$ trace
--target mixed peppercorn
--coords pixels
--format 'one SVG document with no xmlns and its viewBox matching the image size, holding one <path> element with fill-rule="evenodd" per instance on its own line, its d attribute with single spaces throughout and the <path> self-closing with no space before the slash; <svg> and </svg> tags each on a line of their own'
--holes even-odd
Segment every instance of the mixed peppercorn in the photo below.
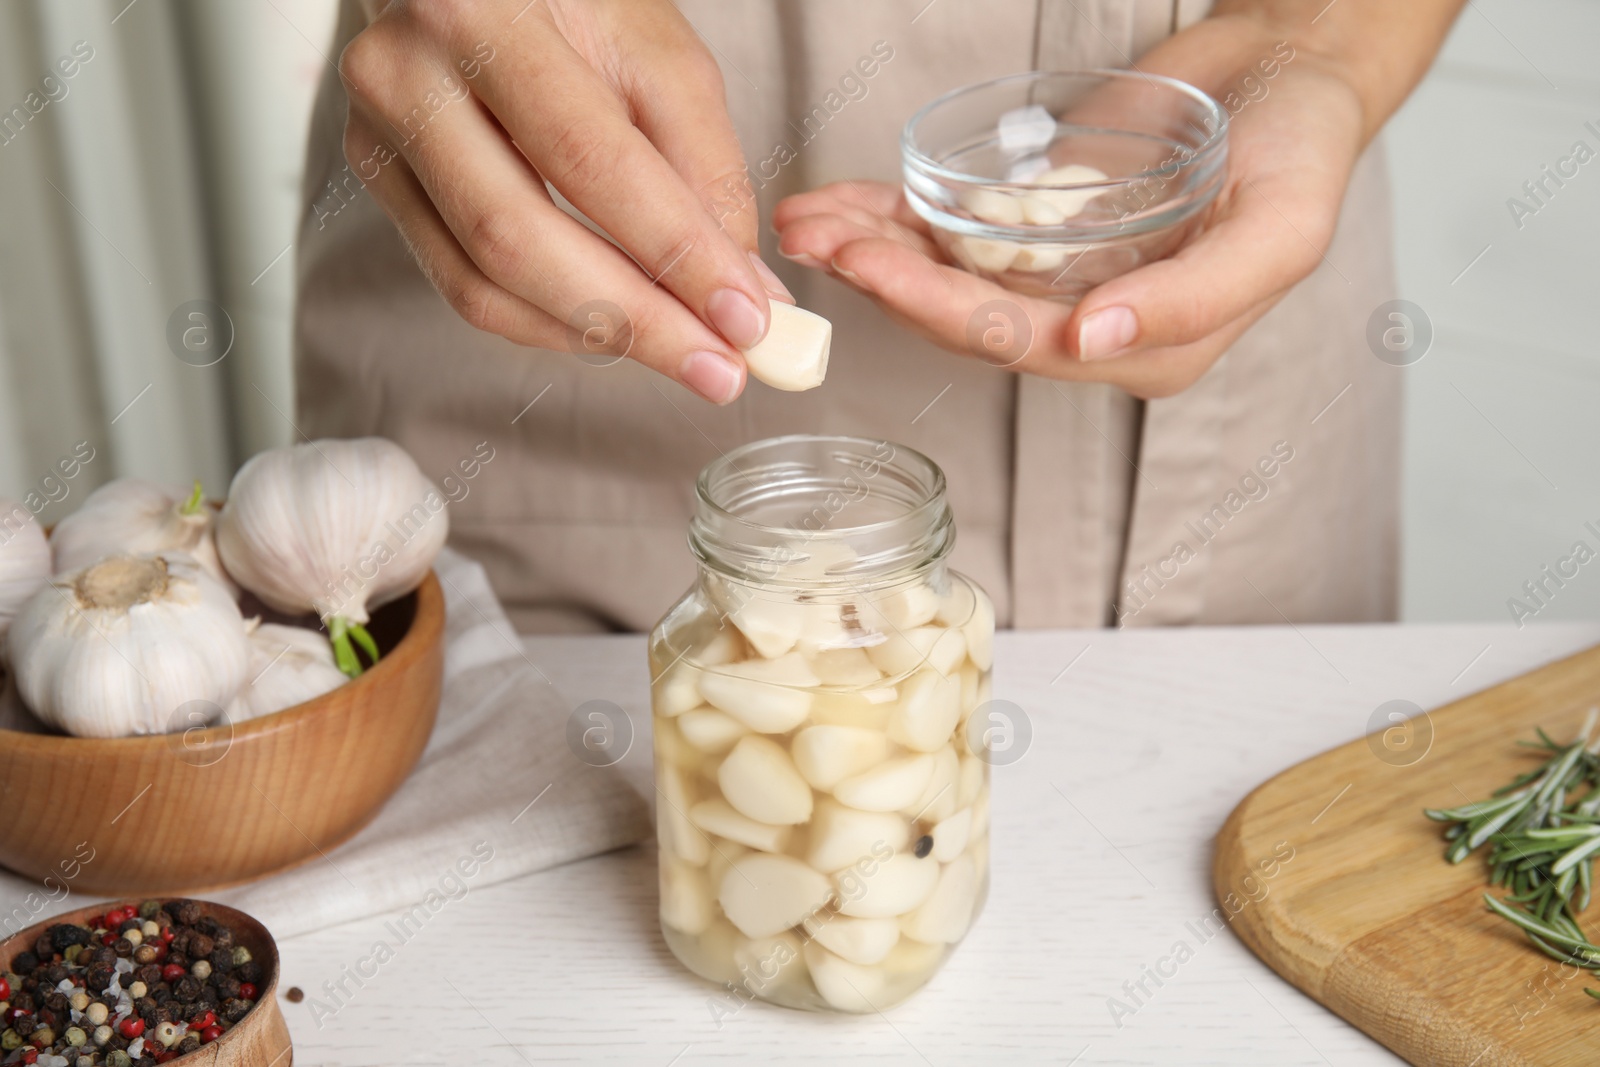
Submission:
<svg viewBox="0 0 1600 1067">
<path fill-rule="evenodd" d="M 59 924 L 49 926 L 32 947 L 0 967 L 0 1067 L 23 1064 L 45 1067 L 142 1067 L 172 1061 L 218 1039 L 253 1009 L 264 974 L 246 947 L 235 943 L 234 932 L 188 900 L 151 901 L 114 909 L 81 925 Z"/>
</svg>

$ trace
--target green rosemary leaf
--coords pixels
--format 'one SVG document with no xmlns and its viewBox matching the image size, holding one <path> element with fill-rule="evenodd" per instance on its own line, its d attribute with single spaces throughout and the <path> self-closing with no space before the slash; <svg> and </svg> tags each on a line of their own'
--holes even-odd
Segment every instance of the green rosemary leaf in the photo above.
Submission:
<svg viewBox="0 0 1600 1067">
<path fill-rule="evenodd" d="M 1600 948 L 1572 935 L 1564 930 L 1502 903 L 1487 893 L 1483 897 L 1490 909 L 1530 933 L 1536 934 L 1547 941 L 1573 950 L 1575 956 L 1591 963 L 1600 963 Z"/>
<path fill-rule="evenodd" d="M 1577 845 L 1566 852 L 1551 866 L 1551 873 L 1561 875 L 1600 849 L 1600 836 L 1592 836 L 1589 840 Z"/>
<path fill-rule="evenodd" d="M 1530 798 L 1524 797 L 1518 803 L 1509 806 L 1489 819 L 1467 836 L 1468 850 L 1476 849 L 1509 822 L 1530 803 Z"/>
<path fill-rule="evenodd" d="M 1587 962 L 1581 957 L 1573 953 L 1556 948 L 1533 933 L 1524 931 L 1529 940 L 1542 952 L 1554 959 L 1582 968 L 1593 970 L 1600 965 Z"/>
</svg>

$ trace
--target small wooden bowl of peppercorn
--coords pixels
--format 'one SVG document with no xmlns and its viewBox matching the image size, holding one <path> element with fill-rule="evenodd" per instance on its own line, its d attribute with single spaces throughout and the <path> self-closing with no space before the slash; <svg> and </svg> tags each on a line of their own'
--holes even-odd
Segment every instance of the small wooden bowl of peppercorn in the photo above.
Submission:
<svg viewBox="0 0 1600 1067">
<path fill-rule="evenodd" d="M 104 740 L 0 728 L 0 864 L 35 881 L 69 883 L 72 890 L 114 896 L 186 895 L 245 882 L 318 858 L 360 831 L 401 786 L 424 751 L 435 722 L 442 685 L 445 606 L 439 579 L 431 572 L 416 591 L 375 611 L 368 628 L 382 651 L 378 662 L 348 683 L 303 704 L 246 721 L 159 735 Z"/>
<path fill-rule="evenodd" d="M 280 961 L 274 940 L 261 924 L 242 912 L 212 902 L 178 899 L 158 899 L 81 908 L 36 924 L 0 944 L 0 1062 L 76 1067 L 142 1067 L 147 1064 L 191 1061 L 226 1067 L 291 1067 L 293 1056 L 287 1027 L 276 1000 Z"/>
</svg>

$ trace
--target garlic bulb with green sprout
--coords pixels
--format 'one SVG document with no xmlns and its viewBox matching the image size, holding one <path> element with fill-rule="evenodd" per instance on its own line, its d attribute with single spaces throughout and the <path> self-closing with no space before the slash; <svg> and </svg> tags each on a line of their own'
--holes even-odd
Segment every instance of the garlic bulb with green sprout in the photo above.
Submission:
<svg viewBox="0 0 1600 1067">
<path fill-rule="evenodd" d="M 316 630 L 268 623 L 256 625 L 253 619 L 249 635 L 250 659 L 247 677 L 226 713 L 230 722 L 239 722 L 295 706 L 322 695 L 344 684 L 348 679 L 337 666 L 328 639 Z"/>
<path fill-rule="evenodd" d="M 235 594 L 238 590 L 221 565 L 215 548 L 213 534 L 216 512 L 207 505 L 199 482 L 188 492 L 143 479 L 123 478 L 104 484 L 91 493 L 78 510 L 66 516 L 56 525 L 50 536 L 56 574 L 74 572 L 115 554 L 183 553 L 192 556 L 207 572 Z"/>
<path fill-rule="evenodd" d="M 426 576 L 448 533 L 447 500 L 404 449 L 388 439 L 371 437 L 351 440 L 323 440 L 262 452 L 247 462 L 235 476 L 215 531 L 219 554 L 230 575 L 269 606 L 287 614 L 315 612 L 326 625 L 338 667 L 350 677 L 362 672 L 356 645 L 375 663 L 379 648 L 365 627 L 370 610 L 413 591 Z"/>
<path fill-rule="evenodd" d="M 250 655 L 244 621 L 230 593 L 190 556 L 170 555 L 112 556 L 79 571 L 56 577 L 21 608 L 6 640 L 22 702 L 44 723 L 76 736 L 106 738 L 163 733 L 192 720 L 195 701 L 220 712 L 228 706 L 244 681 Z"/>
<path fill-rule="evenodd" d="M 43 531 L 31 511 L 16 501 L 0 498 L 0 643 L 18 611 L 49 579 L 51 574 L 51 551 Z"/>
</svg>

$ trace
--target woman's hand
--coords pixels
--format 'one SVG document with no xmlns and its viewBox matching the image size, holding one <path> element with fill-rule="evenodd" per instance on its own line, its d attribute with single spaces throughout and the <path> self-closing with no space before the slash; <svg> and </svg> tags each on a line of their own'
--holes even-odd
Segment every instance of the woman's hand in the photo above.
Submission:
<svg viewBox="0 0 1600 1067">
<path fill-rule="evenodd" d="M 757 256 L 757 220 L 742 153 L 727 115 L 720 72 L 691 27 L 667 0 L 431 0 L 416 2 L 369 3 L 373 20 L 346 48 L 339 65 L 351 101 L 344 146 L 352 168 L 400 230 L 431 282 L 468 323 L 521 344 L 631 357 L 720 404 L 733 400 L 744 387 L 742 351 L 765 335 L 771 298 L 793 300 Z M 608 235 L 610 242 L 558 207 L 545 181 Z M 730 189 L 737 194 L 737 210 L 727 211 Z"/>
<path fill-rule="evenodd" d="M 1143 398 L 1172 395 L 1196 381 L 1245 330 L 1324 260 L 1354 163 L 1387 111 L 1377 114 L 1349 66 L 1295 44 L 1283 21 L 1241 15 L 1210 18 L 1171 38 L 1143 57 L 1138 69 L 1184 80 L 1228 103 L 1231 115 L 1229 172 L 1199 235 L 1170 257 L 1094 287 L 1075 308 L 1016 294 L 950 265 L 895 185 L 847 181 L 785 199 L 773 216 L 784 256 L 829 272 L 877 301 L 895 319 L 950 351 L 980 356 L 969 343 L 969 321 L 982 303 L 1002 298 L 1022 308 L 1031 323 L 1032 345 L 1009 369 L 1062 379 L 1109 382 Z M 1263 63 L 1276 74 L 1264 80 Z"/>
</svg>

